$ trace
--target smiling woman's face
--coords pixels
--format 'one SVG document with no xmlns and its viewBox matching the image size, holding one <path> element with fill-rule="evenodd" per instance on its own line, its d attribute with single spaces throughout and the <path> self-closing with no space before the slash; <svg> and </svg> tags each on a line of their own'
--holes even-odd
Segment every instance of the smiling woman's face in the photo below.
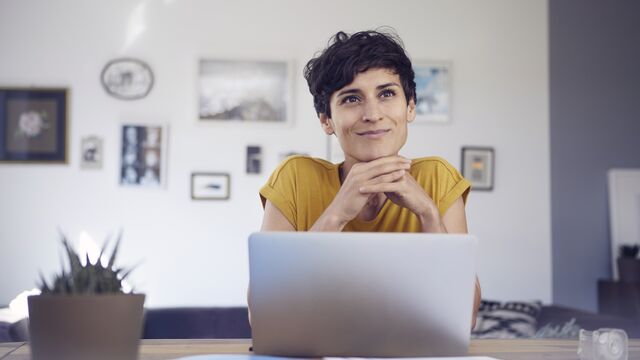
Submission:
<svg viewBox="0 0 640 360">
<path fill-rule="evenodd" d="M 413 98 L 408 104 L 401 84 L 399 75 L 388 69 L 376 68 L 355 75 L 353 82 L 334 92 L 330 99 L 331 119 L 324 114 L 320 114 L 320 118 L 323 128 L 327 134 L 333 134 L 337 136 L 345 156 L 345 163 L 365 162 L 387 156 L 396 155 L 405 143 L 407 138 L 407 123 L 412 121 L 415 117 L 415 103 Z"/>
</svg>

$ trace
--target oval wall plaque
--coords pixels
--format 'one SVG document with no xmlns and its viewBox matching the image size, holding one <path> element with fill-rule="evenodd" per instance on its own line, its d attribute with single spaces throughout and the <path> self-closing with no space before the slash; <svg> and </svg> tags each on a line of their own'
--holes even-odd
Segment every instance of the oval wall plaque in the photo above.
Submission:
<svg viewBox="0 0 640 360">
<path fill-rule="evenodd" d="M 147 96 L 153 87 L 154 81 L 153 73 L 150 67 L 144 62 L 140 60 L 131 58 L 121 58 L 112 60 L 106 64 L 101 74 L 101 82 L 106 92 L 119 99 L 126 100 L 132 100 L 141 99 Z"/>
</svg>

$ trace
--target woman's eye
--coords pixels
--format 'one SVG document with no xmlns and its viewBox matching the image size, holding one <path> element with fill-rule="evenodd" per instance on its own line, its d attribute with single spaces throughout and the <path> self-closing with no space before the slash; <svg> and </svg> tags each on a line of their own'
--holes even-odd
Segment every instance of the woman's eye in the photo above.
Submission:
<svg viewBox="0 0 640 360">
<path fill-rule="evenodd" d="M 381 97 L 391 97 L 395 95 L 395 91 L 388 89 L 387 90 L 383 90 L 380 94 Z"/>
<path fill-rule="evenodd" d="M 342 103 L 354 103 L 358 101 L 359 101 L 358 97 L 354 96 L 347 96 L 342 99 Z"/>
</svg>

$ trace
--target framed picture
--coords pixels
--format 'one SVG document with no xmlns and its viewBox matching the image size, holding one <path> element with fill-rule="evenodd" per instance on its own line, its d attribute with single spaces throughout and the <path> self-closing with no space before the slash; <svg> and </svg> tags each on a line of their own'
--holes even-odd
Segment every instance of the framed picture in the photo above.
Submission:
<svg viewBox="0 0 640 360">
<path fill-rule="evenodd" d="M 200 172 L 191 174 L 191 198 L 194 200 L 226 200 L 230 198 L 230 175 L 227 173 L 203 173 Z"/>
<path fill-rule="evenodd" d="M 81 139 L 81 151 L 80 168 L 85 169 L 101 169 L 103 162 L 103 139 L 96 136 L 89 136 Z"/>
<path fill-rule="evenodd" d="M 290 65 L 285 61 L 239 61 L 202 59 L 199 64 L 199 119 L 209 121 L 242 122 L 287 123 L 291 113 Z"/>
<path fill-rule="evenodd" d="M 416 89 L 416 117 L 415 122 L 420 123 L 447 123 L 451 121 L 451 62 L 416 62 L 413 67 L 415 75 Z"/>
<path fill-rule="evenodd" d="M 132 100 L 141 99 L 147 96 L 153 87 L 154 81 L 154 75 L 149 65 L 141 60 L 132 58 L 119 58 L 108 62 L 103 69 L 100 78 L 103 87 L 108 94 L 118 99 L 125 100 Z"/>
<path fill-rule="evenodd" d="M 471 190 L 481 190 L 488 191 L 493 190 L 494 176 L 494 149 L 489 147 L 462 147 L 462 175 L 473 184 L 472 185 Z"/>
<path fill-rule="evenodd" d="M 121 145 L 120 184 L 124 186 L 147 187 L 163 187 L 166 175 L 165 162 L 167 155 L 168 130 L 166 125 L 130 124 L 122 125 Z"/>
<path fill-rule="evenodd" d="M 333 135 L 327 135 L 327 160 L 332 163 L 337 164 L 345 161 L 344 154 L 338 140 L 337 136 Z"/>
<path fill-rule="evenodd" d="M 262 155 L 262 151 L 260 146 L 247 146 L 246 163 L 246 174 L 261 174 Z"/>
<path fill-rule="evenodd" d="M 67 163 L 67 112 L 68 90 L 63 88 L 0 88 L 0 162 L 62 163 Z"/>
</svg>

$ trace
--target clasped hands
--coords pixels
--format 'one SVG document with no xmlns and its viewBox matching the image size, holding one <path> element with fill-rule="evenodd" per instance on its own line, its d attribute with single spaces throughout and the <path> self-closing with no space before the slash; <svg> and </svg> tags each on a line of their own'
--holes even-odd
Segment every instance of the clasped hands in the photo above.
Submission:
<svg viewBox="0 0 640 360">
<path fill-rule="evenodd" d="M 354 219 L 371 199 L 381 193 L 385 194 L 388 199 L 399 206 L 407 208 L 419 217 L 424 231 L 433 232 L 440 232 L 441 222 L 438 210 L 434 202 L 424 190 L 410 174 L 411 160 L 400 156 L 388 156 L 367 162 L 363 162 L 354 164 L 343 181 L 341 188 L 328 209 L 344 224 Z"/>
</svg>

